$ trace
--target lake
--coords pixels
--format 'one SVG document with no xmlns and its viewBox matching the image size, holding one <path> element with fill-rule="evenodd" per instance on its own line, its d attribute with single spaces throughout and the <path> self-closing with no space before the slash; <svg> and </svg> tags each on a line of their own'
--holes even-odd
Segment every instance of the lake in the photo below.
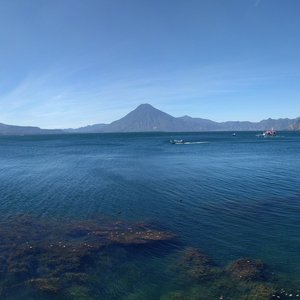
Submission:
<svg viewBox="0 0 300 300">
<path fill-rule="evenodd" d="M 299 299 L 300 273 L 300 132 L 279 132 L 276 137 L 259 137 L 257 132 L 239 132 L 234 136 L 228 132 L 210 132 L 206 133 L 164 133 L 88 134 L 0 137 L 0 242 L 0 299 L 109 299 L 146 300 L 162 299 L 280 299 Z M 183 139 L 192 143 L 175 145 L 170 143 L 169 139 Z"/>
</svg>

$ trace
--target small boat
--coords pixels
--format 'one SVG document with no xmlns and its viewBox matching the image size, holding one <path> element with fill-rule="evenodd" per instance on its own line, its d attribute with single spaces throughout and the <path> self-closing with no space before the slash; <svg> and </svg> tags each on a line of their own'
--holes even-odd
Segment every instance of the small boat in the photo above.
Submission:
<svg viewBox="0 0 300 300">
<path fill-rule="evenodd" d="M 265 131 L 262 135 L 265 136 L 276 136 L 277 133 L 276 132 L 273 128 L 270 130 Z"/>
<path fill-rule="evenodd" d="M 236 133 L 232 133 L 232 136 L 236 136 Z"/>
<path fill-rule="evenodd" d="M 185 142 L 185 140 L 180 139 L 182 140 L 177 140 L 173 139 L 175 140 L 170 140 L 170 143 L 173 144 L 184 144 Z"/>
</svg>

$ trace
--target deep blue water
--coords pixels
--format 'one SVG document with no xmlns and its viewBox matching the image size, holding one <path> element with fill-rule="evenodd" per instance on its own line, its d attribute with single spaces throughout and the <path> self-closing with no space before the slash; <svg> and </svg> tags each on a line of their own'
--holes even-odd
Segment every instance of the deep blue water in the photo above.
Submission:
<svg viewBox="0 0 300 300">
<path fill-rule="evenodd" d="M 257 137 L 255 132 L 239 133 L 235 136 L 225 133 L 159 134 L 107 134 L 0 137 L 0 216 L 3 223 L 13 215 L 26 214 L 41 219 L 54 219 L 60 222 L 67 222 L 71 220 L 83 220 L 105 216 L 130 221 L 149 221 L 159 224 L 178 235 L 180 243 L 177 247 L 187 245 L 201 248 L 222 265 L 240 257 L 250 257 L 262 259 L 289 280 L 300 283 L 300 133 L 284 132 L 273 138 L 265 138 Z M 166 263 L 168 256 L 159 256 L 156 249 L 147 259 L 143 258 L 143 272 L 147 273 L 149 296 L 154 290 L 161 291 L 167 283 L 154 272 L 152 258 L 159 266 Z M 204 143 L 173 145 L 168 142 L 172 138 L 184 139 L 188 141 Z M 121 299 L 122 289 L 128 289 L 116 281 L 116 299 Z"/>
</svg>

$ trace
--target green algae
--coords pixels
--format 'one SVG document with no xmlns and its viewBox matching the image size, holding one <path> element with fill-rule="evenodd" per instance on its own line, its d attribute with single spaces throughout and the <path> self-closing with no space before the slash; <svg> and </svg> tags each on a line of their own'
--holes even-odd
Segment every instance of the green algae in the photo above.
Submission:
<svg viewBox="0 0 300 300">
<path fill-rule="evenodd" d="M 208 255 L 196 248 L 189 247 L 184 250 L 183 254 L 180 260 L 179 265 L 186 276 L 193 280 L 198 281 L 211 280 L 220 276 L 222 272 L 222 270 L 216 266 L 212 259 Z"/>
<path fill-rule="evenodd" d="M 95 299 L 90 293 L 89 289 L 85 287 L 81 286 L 74 286 L 68 289 L 68 295 L 74 300 L 93 300 Z"/>
<path fill-rule="evenodd" d="M 226 266 L 217 264 L 210 256 L 200 249 L 177 244 L 178 239 L 174 233 L 144 222 L 133 223 L 117 220 L 95 220 L 64 223 L 40 220 L 25 216 L 21 216 L 0 225 L 0 299 L 82 299 L 167 300 L 207 300 L 211 299 L 250 300 L 289 299 L 300 299 L 297 290 L 272 273 L 269 266 L 260 260 L 249 258 L 240 258 Z M 152 280 L 157 277 L 157 282 Z"/>
<path fill-rule="evenodd" d="M 263 261 L 246 258 L 242 258 L 235 261 L 228 267 L 228 271 L 232 277 L 238 280 L 247 281 L 262 281 L 266 280 L 269 275 L 268 272 L 267 265 L 262 262 Z"/>
<path fill-rule="evenodd" d="M 0 266 L 1 270 L 0 279 L 1 287 L 0 294 L 2 298 L 14 293 L 14 286 L 19 285 L 51 298 L 63 295 L 67 298 L 78 298 L 82 296 L 74 296 L 75 291 L 88 290 L 92 295 L 93 285 L 97 282 L 95 274 L 97 269 L 111 270 L 117 262 L 113 262 L 114 258 L 110 253 L 113 248 L 142 247 L 150 247 L 154 244 L 173 240 L 176 236 L 170 232 L 154 228 L 144 223 L 131 223 L 112 220 L 81 222 L 74 222 L 66 224 L 59 224 L 55 222 L 35 220 L 31 217 L 22 216 L 3 224 L 0 228 L 0 237 L 1 241 L 0 252 Z M 132 277 L 134 282 L 137 275 L 138 268 Z M 130 278 L 128 270 L 126 278 Z"/>
<path fill-rule="evenodd" d="M 169 292 L 169 293 L 161 297 L 160 300 L 189 300 L 188 295 L 185 295 L 185 293 L 181 291 L 172 291 L 174 292 Z"/>
<path fill-rule="evenodd" d="M 163 300 L 175 300 L 179 299 L 198 300 L 214 299 L 229 300 L 259 300 L 282 299 L 300 299 L 299 291 L 295 288 L 285 289 L 280 288 L 284 283 L 287 287 L 289 284 L 281 282 L 274 274 L 271 276 L 270 268 L 263 262 L 257 259 L 241 258 L 234 261 L 227 266 L 222 266 L 218 265 L 204 252 L 196 248 L 188 247 L 182 251 L 178 257 L 178 261 L 174 271 L 177 275 L 184 283 L 181 285 L 182 289 L 178 289 L 174 288 L 173 291 L 166 292 L 160 299 Z"/>
</svg>

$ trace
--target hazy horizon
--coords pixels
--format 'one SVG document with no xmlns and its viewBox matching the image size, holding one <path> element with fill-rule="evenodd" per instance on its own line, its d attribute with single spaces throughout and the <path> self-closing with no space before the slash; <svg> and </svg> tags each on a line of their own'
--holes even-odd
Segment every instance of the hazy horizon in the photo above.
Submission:
<svg viewBox="0 0 300 300">
<path fill-rule="evenodd" d="M 25 2 L 0 0 L 0 36 L 2 43 L 0 50 L 0 123 L 47 128 L 76 128 L 87 125 L 112 122 L 124 116 L 142 103 L 147 103 L 175 117 L 186 115 L 218 121 L 259 121 L 269 118 L 299 118 L 300 74 L 300 20 L 298 16 L 300 2 L 295 0 L 285 2 L 278 0 L 217 1 L 213 0 L 181 2 L 132 0 L 126 1 L 44 1 L 30 0 Z"/>
<path fill-rule="evenodd" d="M 99 124 L 108 125 L 115 121 L 117 121 L 122 118 L 126 116 L 129 113 L 133 111 L 141 105 L 149 105 L 159 110 L 158 108 L 151 105 L 151 103 L 142 103 L 136 107 L 135 108 L 119 118 L 120 119 L 112 120 L 111 122 L 105 123 L 98 123 L 88 124 L 78 127 L 58 128 L 60 127 L 52 128 L 44 128 L 40 127 L 40 128 L 45 129 L 56 129 L 60 130 L 71 129 L 75 129 L 83 127 L 91 126 Z M 40 126 L 30 125 L 26 125 L 12 124 L 6 124 L 4 125 L 19 126 L 29 126 L 38 127 Z M 248 121 L 250 120 L 228 120 L 224 121 L 220 121 L 219 123 L 225 122 L 228 121 L 239 122 Z M 255 121 L 249 121 L 254 123 L 258 123 L 261 121 L 269 119 L 274 119 L 269 117 L 261 120 Z M 190 115 L 181 115 L 179 116 L 172 116 L 176 118 L 185 117 L 191 117 Z M 295 119 L 300 118 L 300 117 L 293 118 L 281 117 L 283 118 L 278 118 L 274 120 L 283 119 Z M 210 120 L 204 117 L 192 117 L 193 118 L 198 118 Z M 163 112 L 168 114 L 168 112 L 162 111 Z M 211 120 L 212 121 L 218 122 L 219 121 Z M 0 123 L 1 125 L 1 121 Z"/>
</svg>

